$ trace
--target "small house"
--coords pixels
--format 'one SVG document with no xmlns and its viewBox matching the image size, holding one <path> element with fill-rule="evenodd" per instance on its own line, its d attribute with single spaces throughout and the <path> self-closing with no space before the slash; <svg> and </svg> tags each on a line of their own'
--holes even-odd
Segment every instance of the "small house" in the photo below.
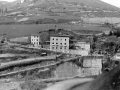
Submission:
<svg viewBox="0 0 120 90">
<path fill-rule="evenodd" d="M 40 47 L 41 45 L 41 39 L 39 34 L 32 34 L 30 37 L 31 41 L 30 39 L 32 45 L 35 47 Z"/>
</svg>

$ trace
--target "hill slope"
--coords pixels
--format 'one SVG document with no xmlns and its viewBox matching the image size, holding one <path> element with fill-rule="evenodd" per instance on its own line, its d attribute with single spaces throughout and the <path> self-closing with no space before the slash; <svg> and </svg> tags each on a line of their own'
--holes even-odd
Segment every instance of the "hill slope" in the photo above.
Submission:
<svg viewBox="0 0 120 90">
<path fill-rule="evenodd" d="M 69 0 L 69 3 L 70 2 L 74 2 L 78 4 L 83 4 L 89 7 L 98 8 L 102 9 L 115 10 L 117 9 L 118 11 L 118 8 L 109 4 L 104 2 L 100 0 Z M 68 0 L 61 0 L 59 1 L 65 2 L 66 1 L 67 3 Z"/>
<path fill-rule="evenodd" d="M 24 8 L 23 9 L 22 11 L 26 12 L 27 14 L 27 12 L 32 10 L 32 11 L 34 10 L 34 14 L 39 12 L 40 11 L 44 11 L 48 13 L 48 14 L 50 13 L 54 14 L 59 13 L 59 14 L 64 13 L 69 13 L 71 15 L 76 15 L 80 16 L 82 13 L 84 17 L 86 15 L 90 17 L 91 16 L 99 16 L 99 17 L 103 16 L 103 17 L 107 15 L 105 14 L 112 16 L 112 15 L 115 16 L 119 16 L 119 13 L 120 9 L 116 7 L 101 1 L 102 0 L 25 0 L 27 1 L 23 3 L 19 3 L 21 2 L 17 0 L 17 1 L 14 2 L 9 4 L 9 6 L 7 3 L 6 7 L 8 7 L 10 9 L 15 9 L 15 11 L 19 11 L 20 8 Z M 35 11 L 37 8 L 38 10 L 39 11 Z M 4 6 L 5 8 L 5 5 Z"/>
<path fill-rule="evenodd" d="M 45 19 L 43 18 L 56 19 L 65 19 L 69 20 L 74 19 L 73 22 L 76 18 L 81 21 L 82 16 L 84 18 L 105 17 L 119 17 L 120 15 L 120 9 L 116 7 L 109 4 L 105 3 L 100 0 L 26 0 L 25 2 L 21 3 L 20 4 L 20 0 L 16 0 L 15 2 L 9 3 L 4 4 L 0 5 L 1 6 L 0 11 L 0 15 L 2 16 L 6 16 L 3 18 L 1 16 L 0 20 L 0 22 L 20 22 L 22 21 L 27 22 L 31 21 L 34 22 L 34 20 Z"/>
</svg>

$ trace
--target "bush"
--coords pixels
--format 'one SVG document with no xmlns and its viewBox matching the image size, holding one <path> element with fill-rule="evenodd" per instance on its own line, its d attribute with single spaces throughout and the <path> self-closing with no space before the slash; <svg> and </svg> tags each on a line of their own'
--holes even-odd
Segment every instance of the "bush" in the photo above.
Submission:
<svg viewBox="0 0 120 90">
<path fill-rule="evenodd" d="M 42 90 L 46 88 L 47 86 L 48 85 L 42 82 L 35 82 L 31 81 L 33 82 L 29 81 L 27 81 L 25 82 L 20 84 L 20 88 L 23 90 L 25 89 L 30 90 Z"/>
</svg>

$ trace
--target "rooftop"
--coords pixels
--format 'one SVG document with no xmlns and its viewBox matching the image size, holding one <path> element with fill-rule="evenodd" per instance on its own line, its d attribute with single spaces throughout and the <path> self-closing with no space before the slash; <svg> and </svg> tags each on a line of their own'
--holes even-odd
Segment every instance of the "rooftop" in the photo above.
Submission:
<svg viewBox="0 0 120 90">
<path fill-rule="evenodd" d="M 66 35 L 60 34 L 54 34 L 50 36 L 53 37 L 70 37 L 70 35 Z"/>
<path fill-rule="evenodd" d="M 40 36 L 40 34 L 32 34 L 29 36 Z"/>
<path fill-rule="evenodd" d="M 101 59 L 105 57 L 102 55 L 94 55 L 96 56 L 92 55 L 92 57 L 90 54 L 89 56 L 85 56 L 82 58 L 87 59 L 96 59 L 94 58 Z"/>
<path fill-rule="evenodd" d="M 82 41 L 77 41 L 76 44 L 91 44 L 85 41 L 84 42 Z"/>
</svg>

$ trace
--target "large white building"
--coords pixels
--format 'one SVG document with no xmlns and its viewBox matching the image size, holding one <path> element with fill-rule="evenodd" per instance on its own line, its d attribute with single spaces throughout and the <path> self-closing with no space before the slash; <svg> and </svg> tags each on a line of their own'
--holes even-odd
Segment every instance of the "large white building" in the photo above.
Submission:
<svg viewBox="0 0 120 90">
<path fill-rule="evenodd" d="M 39 34 L 35 34 L 31 35 L 31 40 L 30 40 L 32 45 L 35 47 L 40 47 L 41 45 L 41 39 Z"/>
<path fill-rule="evenodd" d="M 50 50 L 62 52 L 68 52 L 69 50 L 69 36 L 59 35 L 57 36 L 51 36 L 50 39 Z"/>
<path fill-rule="evenodd" d="M 85 42 L 79 42 L 75 43 L 75 45 L 76 49 L 69 49 L 69 45 L 71 45 L 69 43 L 70 39 L 69 41 L 70 37 L 70 36 L 65 35 L 67 36 L 64 35 L 53 35 L 55 36 L 51 36 L 50 39 L 50 50 L 60 52 L 71 54 L 85 56 L 89 54 L 90 48 L 90 44 Z"/>
</svg>

